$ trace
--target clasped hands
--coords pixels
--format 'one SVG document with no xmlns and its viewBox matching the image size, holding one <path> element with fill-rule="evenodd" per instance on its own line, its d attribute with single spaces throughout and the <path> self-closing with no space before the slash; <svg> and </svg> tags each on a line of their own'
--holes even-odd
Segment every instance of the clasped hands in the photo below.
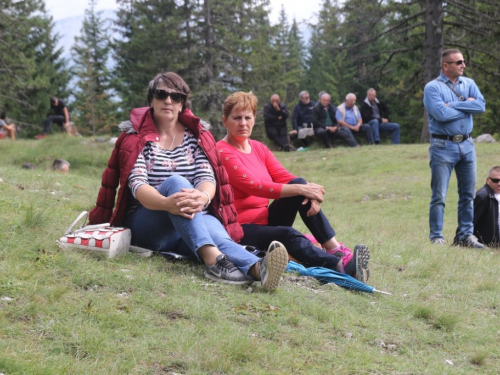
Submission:
<svg viewBox="0 0 500 375">
<path fill-rule="evenodd" d="M 181 216 L 188 219 L 192 219 L 196 213 L 201 212 L 206 203 L 208 198 L 206 194 L 197 189 L 191 188 L 182 189 L 180 192 L 175 193 L 169 196 L 172 200 L 173 204 L 171 206 L 169 210 L 170 213 Z"/>
</svg>

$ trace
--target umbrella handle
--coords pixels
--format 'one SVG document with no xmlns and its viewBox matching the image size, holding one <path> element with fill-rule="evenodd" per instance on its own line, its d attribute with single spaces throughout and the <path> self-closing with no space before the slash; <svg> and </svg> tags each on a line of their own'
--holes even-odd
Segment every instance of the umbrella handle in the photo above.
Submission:
<svg viewBox="0 0 500 375">
<path fill-rule="evenodd" d="M 385 291 L 378 290 L 374 288 L 373 291 L 374 292 L 386 295 L 391 295 L 393 294 Z"/>
</svg>

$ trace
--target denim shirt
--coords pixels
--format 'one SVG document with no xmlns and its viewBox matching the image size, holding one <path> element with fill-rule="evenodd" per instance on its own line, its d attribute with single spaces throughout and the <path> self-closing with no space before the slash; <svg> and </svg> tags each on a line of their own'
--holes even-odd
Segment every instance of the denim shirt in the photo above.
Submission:
<svg viewBox="0 0 500 375">
<path fill-rule="evenodd" d="M 461 134 L 463 135 L 471 133 L 473 128 L 473 114 L 479 114 L 485 112 L 485 100 L 476 84 L 472 79 L 461 76 L 456 79 L 455 86 L 442 72 L 438 78 L 427 83 L 424 90 L 424 97 L 423 102 L 428 112 L 429 128 L 431 134 L 447 135 L 451 136 Z M 460 101 L 459 97 L 449 88 L 451 87 L 465 98 L 465 101 Z M 472 101 L 468 101 L 469 96 L 476 99 Z M 448 106 L 444 105 L 448 102 Z"/>
</svg>

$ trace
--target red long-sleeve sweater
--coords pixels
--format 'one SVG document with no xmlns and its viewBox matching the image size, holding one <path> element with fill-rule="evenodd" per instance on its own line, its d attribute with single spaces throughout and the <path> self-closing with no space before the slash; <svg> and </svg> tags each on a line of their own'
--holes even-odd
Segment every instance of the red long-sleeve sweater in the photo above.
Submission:
<svg viewBox="0 0 500 375">
<path fill-rule="evenodd" d="M 268 207 L 270 199 L 279 199 L 283 184 L 285 184 L 296 177 L 287 171 L 263 143 L 253 140 L 249 140 L 251 147 L 251 152 L 247 154 L 235 148 L 226 142 L 222 140 L 217 143 L 217 148 L 221 154 L 222 158 L 222 162 L 228 174 L 230 184 L 233 188 L 234 194 L 234 204 L 238 213 L 238 222 L 241 224 L 253 224 L 268 225 Z"/>
</svg>

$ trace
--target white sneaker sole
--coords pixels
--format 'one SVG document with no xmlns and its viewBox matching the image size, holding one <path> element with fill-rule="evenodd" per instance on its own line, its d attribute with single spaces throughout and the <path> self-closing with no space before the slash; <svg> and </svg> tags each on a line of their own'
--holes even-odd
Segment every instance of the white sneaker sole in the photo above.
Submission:
<svg viewBox="0 0 500 375">
<path fill-rule="evenodd" d="M 275 290 L 279 285 L 281 277 L 287 266 L 289 260 L 287 251 L 283 244 L 277 241 L 273 241 L 270 245 L 265 259 L 267 271 L 267 276 L 266 280 L 261 281 L 262 287 L 269 291 Z"/>
</svg>

